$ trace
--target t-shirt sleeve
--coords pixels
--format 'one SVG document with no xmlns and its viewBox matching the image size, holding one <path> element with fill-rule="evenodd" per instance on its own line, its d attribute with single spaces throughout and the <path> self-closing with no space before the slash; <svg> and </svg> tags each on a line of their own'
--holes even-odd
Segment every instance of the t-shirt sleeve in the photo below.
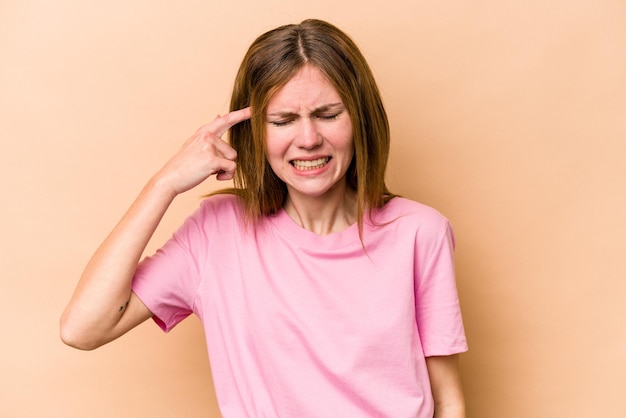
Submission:
<svg viewBox="0 0 626 418">
<path fill-rule="evenodd" d="M 443 217 L 436 222 L 420 228 L 417 235 L 415 273 L 415 289 L 416 321 L 425 356 L 435 356 L 450 355 L 466 351 L 467 347 L 456 284 L 454 262 L 454 254 L 455 240 L 452 228 L 448 220 Z"/>
<path fill-rule="evenodd" d="M 201 280 L 203 268 L 205 261 L 203 256 L 207 241 L 204 224 L 204 209 L 202 205 L 195 213 L 191 215 L 164 245 L 153 255 L 142 260 L 138 266 L 132 284 L 132 291 L 137 295 L 153 314 L 153 319 L 163 330 L 167 332 L 193 312 L 197 291 Z"/>
</svg>

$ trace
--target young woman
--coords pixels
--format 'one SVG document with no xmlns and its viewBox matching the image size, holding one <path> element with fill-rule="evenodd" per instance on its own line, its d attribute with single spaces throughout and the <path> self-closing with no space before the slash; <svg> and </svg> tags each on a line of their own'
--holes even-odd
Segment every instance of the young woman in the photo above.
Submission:
<svg viewBox="0 0 626 418">
<path fill-rule="evenodd" d="M 62 341 L 80 349 L 93 349 L 111 341 L 151 317 L 166 331 L 194 312 L 204 325 L 218 401 L 223 417 L 464 417 L 464 404 L 456 356 L 467 349 L 454 279 L 452 230 L 447 220 L 434 209 L 389 193 L 383 179 L 390 145 L 388 122 L 376 84 L 367 63 L 351 39 L 335 27 L 323 21 L 307 20 L 298 25 L 283 26 L 261 35 L 249 49 L 238 72 L 231 101 L 231 112 L 200 128 L 149 182 L 91 259 L 61 320 Z M 139 262 L 142 252 L 172 200 L 214 174 L 221 180 L 234 179 L 234 187 L 209 196 L 157 253 Z M 221 138 L 230 129 L 230 146 Z"/>
</svg>

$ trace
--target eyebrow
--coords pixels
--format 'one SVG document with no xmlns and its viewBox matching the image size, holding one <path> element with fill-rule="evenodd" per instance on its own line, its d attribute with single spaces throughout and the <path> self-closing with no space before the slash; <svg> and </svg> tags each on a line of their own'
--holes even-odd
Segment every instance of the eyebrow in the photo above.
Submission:
<svg viewBox="0 0 626 418">
<path fill-rule="evenodd" d="M 336 103 L 326 104 L 319 107 L 313 110 L 310 114 L 323 113 L 332 110 L 341 110 L 341 111 L 345 110 L 345 106 L 341 101 Z M 283 117 L 298 116 L 298 114 L 294 112 L 288 111 L 280 111 L 276 112 L 267 114 L 267 116 L 277 117 Z"/>
</svg>

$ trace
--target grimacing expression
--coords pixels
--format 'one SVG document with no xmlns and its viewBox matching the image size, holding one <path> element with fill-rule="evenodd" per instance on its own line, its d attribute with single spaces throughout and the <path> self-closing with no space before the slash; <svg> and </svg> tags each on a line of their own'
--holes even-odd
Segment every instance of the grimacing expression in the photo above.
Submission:
<svg viewBox="0 0 626 418">
<path fill-rule="evenodd" d="M 266 115 L 266 157 L 270 166 L 274 172 L 286 185 L 290 196 L 322 197 L 340 187 L 342 191 L 346 184 L 345 176 L 354 154 L 353 134 L 350 116 L 338 92 L 325 75 L 315 66 L 305 65 L 281 88 L 272 96 L 268 104 Z"/>
</svg>

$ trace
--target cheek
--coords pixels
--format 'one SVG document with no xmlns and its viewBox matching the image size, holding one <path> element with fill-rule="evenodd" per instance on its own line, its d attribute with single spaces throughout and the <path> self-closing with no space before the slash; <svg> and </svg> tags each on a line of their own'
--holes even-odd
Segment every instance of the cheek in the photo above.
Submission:
<svg viewBox="0 0 626 418">
<path fill-rule="evenodd" d="M 354 141 L 351 130 L 347 130 L 340 140 L 337 146 L 344 152 L 350 160 L 354 154 L 355 147 L 354 145 Z"/>
<path fill-rule="evenodd" d="M 281 164 L 284 158 L 288 145 L 286 141 L 280 135 L 276 135 L 276 133 L 270 133 L 268 132 L 266 136 L 265 149 L 266 158 L 272 167 L 275 168 L 276 166 Z"/>
<path fill-rule="evenodd" d="M 354 145 L 352 125 L 349 120 L 346 120 L 344 125 L 340 127 L 338 137 L 342 147 L 344 150 L 348 150 L 354 151 Z"/>
</svg>

